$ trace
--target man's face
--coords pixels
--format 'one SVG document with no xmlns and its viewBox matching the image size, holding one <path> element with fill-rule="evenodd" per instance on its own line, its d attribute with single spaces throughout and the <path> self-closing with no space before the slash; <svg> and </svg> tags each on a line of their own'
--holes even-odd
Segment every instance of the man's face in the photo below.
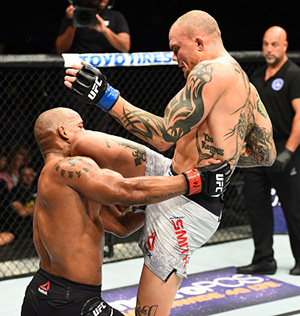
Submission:
<svg viewBox="0 0 300 316">
<path fill-rule="evenodd" d="M 285 55 L 287 48 L 287 42 L 284 37 L 283 37 L 275 31 L 270 30 L 265 33 L 265 34 L 263 38 L 263 46 L 262 44 L 263 51 L 267 64 L 273 65 L 277 64 L 282 60 Z"/>
<path fill-rule="evenodd" d="M 104 10 L 107 6 L 109 2 L 109 0 L 92 0 L 91 3 L 92 7 L 100 11 Z"/>
<path fill-rule="evenodd" d="M 197 42 L 189 36 L 180 30 L 178 26 L 174 25 L 171 29 L 169 35 L 169 44 L 170 48 L 173 52 L 172 60 L 178 62 L 178 66 L 183 70 L 185 78 L 187 78 L 192 69 L 199 63 L 199 58 L 201 53 L 199 52 Z"/>
<path fill-rule="evenodd" d="M 29 168 L 24 168 L 22 171 L 21 175 L 21 179 L 24 184 L 29 187 L 32 183 L 34 179 L 34 171 L 33 169 L 28 167 Z"/>
</svg>

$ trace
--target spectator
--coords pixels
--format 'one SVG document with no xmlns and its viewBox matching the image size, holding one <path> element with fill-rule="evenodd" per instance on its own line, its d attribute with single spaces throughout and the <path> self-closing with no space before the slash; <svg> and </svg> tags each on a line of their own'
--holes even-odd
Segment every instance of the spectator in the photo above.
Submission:
<svg viewBox="0 0 300 316">
<path fill-rule="evenodd" d="M 10 208 L 17 214 L 22 217 L 32 216 L 33 214 L 34 207 L 37 188 L 34 179 L 35 181 L 34 171 L 32 167 L 25 166 L 20 173 L 20 180 L 17 186 L 14 187 L 10 192 Z"/>
<path fill-rule="evenodd" d="M 13 234 L 9 232 L 0 232 L 0 246 L 3 246 L 8 244 L 12 242 L 14 239 L 15 238 Z"/>
<path fill-rule="evenodd" d="M 263 39 L 263 52 L 267 65 L 257 70 L 251 78 L 253 83 L 256 87 L 267 110 L 273 125 L 274 139 L 278 155 L 273 166 L 269 168 L 256 168 L 244 170 L 245 180 L 245 201 L 250 220 L 255 248 L 254 256 L 251 264 L 237 269 L 238 273 L 247 274 L 274 274 L 277 268 L 273 248 L 273 233 L 274 229 L 273 218 L 273 211 L 271 203 L 271 187 L 275 188 L 278 195 L 286 218 L 292 251 L 296 264 L 289 272 L 293 275 L 300 275 L 300 146 L 300 68 L 287 58 L 286 51 L 288 46 L 286 30 L 276 26 L 268 29 L 265 33 Z"/>
<path fill-rule="evenodd" d="M 10 177 L 7 171 L 6 172 L 7 162 L 7 158 L 6 154 L 1 153 L 3 154 L 0 154 L 0 219 L 1 225 L 0 229 L 5 230 L 4 224 L 6 215 L 5 217 L 6 202 L 9 191 L 10 190 L 12 189 L 13 185 L 11 181 Z M 14 240 L 14 235 L 11 233 L 7 231 L 1 231 L 0 234 L 0 246 L 4 246 L 4 245 L 8 244 Z"/>
<path fill-rule="evenodd" d="M 121 52 L 128 52 L 130 49 L 130 34 L 127 22 L 123 15 L 119 12 L 107 8 L 109 0 L 91 0 L 90 3 L 92 7 L 99 11 L 96 15 L 97 21 L 96 25 L 92 27 L 77 27 L 73 26 L 73 19 L 75 7 L 71 5 L 67 7 L 65 15 L 61 23 L 58 36 L 56 40 L 56 50 L 58 54 L 67 53 L 83 53 L 87 52 L 94 53 Z"/>
<path fill-rule="evenodd" d="M 0 187 L 1 193 L 1 198 L 2 196 L 3 190 L 11 190 L 13 187 L 13 183 L 11 177 L 8 172 L 7 169 L 7 155 L 3 153 L 1 153 L 0 156 L 0 179 L 1 183 Z"/>
<path fill-rule="evenodd" d="M 28 162 L 29 158 L 29 152 L 27 148 L 22 146 L 12 159 L 12 161 L 8 169 L 8 173 L 10 176 L 10 177 L 14 187 L 15 186 L 18 184 L 20 176 L 20 171 L 23 166 Z"/>
</svg>

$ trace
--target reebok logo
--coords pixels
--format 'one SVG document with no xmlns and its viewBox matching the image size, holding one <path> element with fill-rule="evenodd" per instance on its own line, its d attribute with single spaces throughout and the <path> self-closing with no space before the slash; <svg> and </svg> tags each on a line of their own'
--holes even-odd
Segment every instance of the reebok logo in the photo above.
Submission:
<svg viewBox="0 0 300 316">
<path fill-rule="evenodd" d="M 48 295 L 48 292 L 50 288 L 50 281 L 48 281 L 44 284 L 39 286 L 38 289 L 39 292 L 45 295 Z"/>
<path fill-rule="evenodd" d="M 224 184 L 224 175 L 222 174 L 216 174 L 216 193 L 222 193 Z"/>
<path fill-rule="evenodd" d="M 94 83 L 92 88 L 88 95 L 88 97 L 90 100 L 94 100 L 99 91 L 98 88 L 102 85 L 103 81 L 101 79 L 99 82 L 99 77 L 97 76 Z"/>
<path fill-rule="evenodd" d="M 155 240 L 156 236 L 156 232 L 153 232 L 152 235 L 151 234 L 148 238 L 148 241 L 146 243 L 150 251 L 153 251 L 154 247 Z"/>
</svg>

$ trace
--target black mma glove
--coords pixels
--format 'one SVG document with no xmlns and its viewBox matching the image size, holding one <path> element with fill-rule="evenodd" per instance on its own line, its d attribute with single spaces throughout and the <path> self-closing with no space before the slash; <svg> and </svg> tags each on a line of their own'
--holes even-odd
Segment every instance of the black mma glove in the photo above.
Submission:
<svg viewBox="0 0 300 316">
<path fill-rule="evenodd" d="M 188 191 L 186 195 L 191 195 L 196 194 L 201 192 L 213 197 L 219 196 L 225 192 L 230 180 L 231 174 L 230 164 L 228 162 L 224 162 L 216 165 L 209 165 L 204 167 L 194 168 L 187 171 L 183 173 L 186 178 L 188 185 Z"/>
<path fill-rule="evenodd" d="M 279 173 L 283 172 L 285 168 L 286 168 L 290 161 L 293 153 L 289 150 L 285 148 L 277 157 L 272 167 L 275 172 Z"/>
<path fill-rule="evenodd" d="M 119 91 L 115 89 L 108 84 L 105 76 L 95 67 L 89 64 L 85 63 L 82 68 L 82 69 L 78 71 L 75 82 L 72 85 L 73 87 L 71 91 L 78 99 L 86 103 L 92 103 L 96 105 L 105 111 L 109 111 L 113 106 L 117 100 L 119 96 Z"/>
</svg>

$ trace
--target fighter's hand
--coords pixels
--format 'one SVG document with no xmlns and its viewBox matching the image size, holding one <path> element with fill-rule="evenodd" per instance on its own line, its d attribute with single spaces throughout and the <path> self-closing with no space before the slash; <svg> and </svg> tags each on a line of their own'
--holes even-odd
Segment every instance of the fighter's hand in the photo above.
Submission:
<svg viewBox="0 0 300 316">
<path fill-rule="evenodd" d="M 108 84 L 105 76 L 95 67 L 87 63 L 83 63 L 83 66 L 79 65 L 72 65 L 72 68 L 66 70 L 65 82 L 64 83 L 72 92 L 78 99 L 86 103 L 92 103 L 98 106 L 105 111 L 109 111 L 113 106 L 117 100 L 119 96 L 119 91 L 113 88 Z"/>
<path fill-rule="evenodd" d="M 227 162 L 220 163 L 222 164 L 209 165 L 202 167 L 198 167 L 189 170 L 183 174 L 186 178 L 188 185 L 188 191 L 187 195 L 197 194 L 201 192 L 213 197 L 219 196 L 225 192 L 230 181 L 231 173 L 230 164 Z"/>
</svg>

